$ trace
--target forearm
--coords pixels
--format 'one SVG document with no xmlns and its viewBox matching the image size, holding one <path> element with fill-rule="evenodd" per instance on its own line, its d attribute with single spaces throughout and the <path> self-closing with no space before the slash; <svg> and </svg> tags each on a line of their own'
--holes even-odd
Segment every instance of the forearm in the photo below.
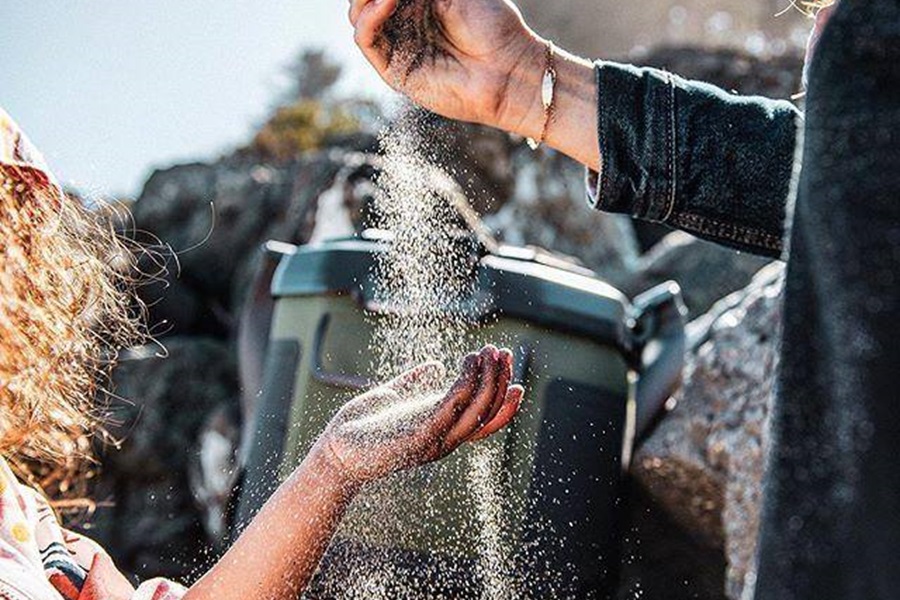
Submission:
<svg viewBox="0 0 900 600">
<path fill-rule="evenodd" d="M 546 130 L 545 144 L 557 150 L 592 169 L 599 170 L 601 160 L 598 141 L 597 116 L 598 112 L 596 80 L 592 63 L 560 49 L 555 49 L 554 64 L 557 74 L 553 116 Z M 510 76 L 504 100 L 496 114 L 495 122 L 486 124 L 532 139 L 540 139 L 547 118 L 541 99 L 541 87 L 546 65 L 546 42 L 533 37 Z"/>
<path fill-rule="evenodd" d="M 785 213 L 794 156 L 798 111 L 790 103 L 758 97 L 741 97 L 701 82 L 687 81 L 662 71 L 609 63 L 593 64 L 560 51 L 556 59 L 558 73 L 554 114 L 547 130 L 546 143 L 599 173 L 590 192 L 595 208 L 671 225 L 720 243 L 777 258 L 781 254 Z M 547 118 L 541 102 L 541 82 L 546 65 L 546 45 L 536 38 L 510 75 L 506 99 L 492 125 L 528 137 L 539 138 Z"/>
<path fill-rule="evenodd" d="M 185 600 L 234 600 L 252 598 L 271 600 L 296 600 L 307 586 L 343 515 L 358 488 L 346 483 L 338 472 L 323 458 L 323 454 L 314 448 L 293 475 L 283 483 L 232 547 L 219 562 L 189 590 Z"/>
</svg>

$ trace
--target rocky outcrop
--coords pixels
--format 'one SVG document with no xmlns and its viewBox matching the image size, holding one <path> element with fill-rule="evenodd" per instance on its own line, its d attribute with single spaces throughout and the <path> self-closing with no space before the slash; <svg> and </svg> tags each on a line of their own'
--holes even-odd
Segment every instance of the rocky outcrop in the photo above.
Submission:
<svg viewBox="0 0 900 600">
<path fill-rule="evenodd" d="M 710 49 L 697 46 L 659 46 L 648 51 L 637 53 L 629 57 L 630 62 L 663 69 L 687 79 L 699 80 L 712 83 L 724 89 L 745 95 L 759 95 L 788 101 L 802 89 L 801 78 L 804 55 L 796 48 L 777 56 L 765 58 L 734 49 Z"/>
<path fill-rule="evenodd" d="M 608 280 L 615 280 L 635 271 L 638 262 L 639 248 L 632 221 L 629 217 L 588 210 L 586 201 L 584 168 L 560 154 L 545 150 L 536 155 L 521 145 L 513 155 L 513 193 L 510 199 L 484 218 L 485 222 L 503 242 L 519 246 L 531 245 L 550 250 L 573 258 Z"/>
<path fill-rule="evenodd" d="M 197 471 L 195 463 L 201 455 L 202 434 L 209 419 L 224 412 L 233 421 L 238 410 L 238 390 L 236 364 L 226 343 L 206 338 L 173 338 L 166 339 L 164 351 L 160 346 L 148 346 L 129 353 L 117 369 L 114 378 L 116 393 L 124 400 L 116 401 L 111 408 L 108 430 L 113 439 L 122 440 L 121 449 L 106 448 L 102 457 L 103 470 L 92 495 L 100 504 L 87 533 L 111 551 L 122 569 L 140 577 L 164 576 L 182 578 L 195 572 L 204 560 L 214 558 L 216 548 L 205 524 L 207 510 L 192 493 L 198 486 L 192 482 L 188 472 Z"/>
<path fill-rule="evenodd" d="M 234 331 L 243 293 L 262 244 L 270 238 L 292 243 L 306 243 L 315 228 L 318 200 L 341 173 L 343 181 L 353 181 L 361 172 L 370 176 L 373 170 L 364 157 L 350 148 L 335 149 L 306 155 L 286 164 L 261 163 L 238 155 L 210 164 L 181 165 L 153 173 L 133 208 L 134 225 L 140 239 L 157 252 L 144 255 L 141 266 L 146 273 L 160 276 L 140 291 L 152 309 L 151 321 L 169 334 L 199 334 L 227 337 Z"/>
<path fill-rule="evenodd" d="M 671 513 L 645 486 L 631 478 L 628 483 L 628 512 L 622 519 L 623 541 L 624 545 L 620 587 L 617 600 L 657 599 L 672 600 L 729 600 L 725 593 L 726 560 L 721 547 L 710 544 L 672 517 Z"/>
<path fill-rule="evenodd" d="M 635 267 L 618 285 L 628 296 L 633 297 L 657 285 L 669 280 L 677 281 L 682 289 L 683 297 L 690 314 L 696 316 L 704 314 L 718 301 L 732 292 L 746 286 L 757 272 L 772 261 L 751 254 L 738 252 L 694 237 L 684 232 L 672 232 L 665 237 L 639 259 Z"/>
<path fill-rule="evenodd" d="M 771 410 L 777 356 L 776 345 L 781 314 L 782 266 L 778 264 L 762 269 L 749 287 L 721 301 L 704 317 L 692 324 L 691 333 L 695 341 L 684 376 L 684 384 L 675 396 L 676 406 L 636 454 L 633 468 L 634 476 L 647 491 L 680 524 L 711 547 L 722 548 L 727 561 L 727 592 L 729 598 L 738 599 L 753 565 L 759 521 L 763 469 L 769 440 L 767 424 Z"/>
</svg>

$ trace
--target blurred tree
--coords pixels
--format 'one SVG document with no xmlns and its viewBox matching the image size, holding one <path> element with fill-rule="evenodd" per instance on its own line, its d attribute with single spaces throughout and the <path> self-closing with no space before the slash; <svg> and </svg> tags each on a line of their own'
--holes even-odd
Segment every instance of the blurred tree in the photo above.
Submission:
<svg viewBox="0 0 900 600">
<path fill-rule="evenodd" d="M 277 109 L 255 136 L 250 148 L 263 157 L 279 160 L 288 160 L 300 153 L 318 149 L 331 137 L 352 133 L 359 130 L 360 126 L 356 117 L 339 105 L 327 105 L 320 100 L 300 99 L 293 103 Z"/>
<path fill-rule="evenodd" d="M 342 66 L 328 56 L 323 49 L 304 49 L 286 69 L 286 74 L 289 79 L 289 88 L 284 101 L 309 100 L 321 100 L 327 97 L 342 75 Z"/>
<path fill-rule="evenodd" d="M 342 65 L 328 56 L 325 51 L 318 49 L 305 49 L 287 66 L 288 86 L 276 107 L 245 149 L 262 158 L 279 161 L 290 160 L 299 154 L 321 148 L 336 138 L 362 132 L 372 133 L 382 117 L 381 107 L 374 101 L 356 98 L 341 98 L 334 94 L 334 88 L 343 75 Z"/>
<path fill-rule="evenodd" d="M 322 148 L 337 137 L 367 131 L 378 122 L 381 116 L 381 108 L 373 101 L 354 98 L 338 98 L 333 92 L 343 73 L 342 65 L 328 56 L 325 51 L 317 49 L 307 49 L 300 52 L 286 70 L 289 79 L 287 91 L 282 95 L 279 103 L 245 149 L 265 159 L 281 161 L 291 160 L 300 154 Z"/>
</svg>

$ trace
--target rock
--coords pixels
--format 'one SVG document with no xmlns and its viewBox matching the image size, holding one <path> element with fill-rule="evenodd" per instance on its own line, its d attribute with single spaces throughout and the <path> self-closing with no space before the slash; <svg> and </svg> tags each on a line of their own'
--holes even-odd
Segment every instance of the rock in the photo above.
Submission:
<svg viewBox="0 0 900 600">
<path fill-rule="evenodd" d="M 654 599 L 677 600 L 725 600 L 725 558 L 721 549 L 707 544 L 692 532 L 675 522 L 665 509 L 638 483 L 631 479 L 628 483 L 628 508 L 621 524 L 623 535 L 623 558 L 619 591 L 616 597 L 620 600 Z"/>
<path fill-rule="evenodd" d="M 221 405 L 208 415 L 198 435 L 190 456 L 188 474 L 192 495 L 202 514 L 204 527 L 217 549 L 224 550 L 229 526 L 229 502 L 239 474 L 237 462 L 241 428 L 241 415 L 233 403 Z"/>
<path fill-rule="evenodd" d="M 188 477 L 189 464 L 199 451 L 201 431 L 211 415 L 224 410 L 236 415 L 238 406 L 236 366 L 230 348 L 224 343 L 208 339 L 175 337 L 166 340 L 167 357 L 158 357 L 161 347 L 151 346 L 126 358 L 114 372 L 115 393 L 122 398 L 111 407 L 108 431 L 113 438 L 121 441 L 121 450 L 107 448 L 102 453 L 102 468 L 92 496 L 102 503 L 111 502 L 112 507 L 98 509 L 87 532 L 107 549 L 124 571 L 141 577 L 164 576 L 180 578 L 190 573 L 212 553 L 213 546 L 203 527 L 204 515 L 192 497 Z"/>
<path fill-rule="evenodd" d="M 154 335 L 160 336 L 190 333 L 198 335 L 219 337 L 227 333 L 220 318 L 221 310 L 213 306 L 183 280 L 177 277 L 177 265 L 164 254 L 160 254 L 151 260 L 146 254 L 141 261 L 142 272 L 147 276 L 147 280 L 139 289 L 141 300 L 147 305 L 152 316 L 150 321 Z M 157 260 L 161 261 L 151 269 L 148 264 Z M 163 271 L 157 265 L 169 264 Z"/>
<path fill-rule="evenodd" d="M 473 209 L 481 215 L 495 213 L 514 195 L 515 179 L 513 156 L 519 142 L 505 132 L 492 128 L 433 117 L 429 125 L 434 131 L 430 141 L 434 147 L 432 153 L 438 166 L 455 179 L 466 195 Z"/>
<path fill-rule="evenodd" d="M 675 280 L 681 286 L 685 303 L 692 315 L 701 315 L 711 308 L 714 303 L 731 293 L 748 285 L 756 273 L 772 261 L 750 254 L 740 252 L 699 239 L 683 232 L 673 232 L 666 236 L 647 253 L 642 256 L 633 272 L 617 283 L 626 294 L 632 297 L 668 280 Z"/>
<path fill-rule="evenodd" d="M 693 79 L 712 83 L 724 89 L 745 95 L 760 95 L 772 98 L 789 99 L 802 89 L 801 78 L 804 57 L 802 49 L 798 48 L 778 56 L 765 58 L 753 55 L 741 50 L 722 48 L 714 49 L 692 46 L 658 46 L 648 52 L 639 53 L 629 57 L 629 62 L 663 69 L 687 79 Z"/>
<path fill-rule="evenodd" d="M 263 166 L 220 161 L 209 165 L 182 165 L 152 173 L 133 209 L 136 230 L 145 234 L 141 241 L 152 235 L 162 247 L 160 251 L 168 264 L 161 286 L 174 286 L 189 293 L 208 309 L 204 319 L 174 320 L 170 323 L 173 334 L 198 333 L 221 335 L 230 329 L 230 287 L 237 266 L 245 256 L 251 254 L 271 219 L 279 213 L 290 196 L 292 181 L 287 171 Z M 151 286 L 142 292 L 149 304 L 156 296 L 165 296 L 165 292 Z M 159 314 L 151 313 L 151 322 L 170 314 L 161 310 Z M 172 318 L 184 317 L 177 312 Z"/>
<path fill-rule="evenodd" d="M 726 592 L 731 599 L 739 598 L 747 576 L 752 571 L 760 513 L 761 487 L 766 451 L 769 443 L 768 428 L 777 358 L 776 346 L 781 314 L 782 264 L 773 264 L 760 271 L 749 287 L 721 301 L 703 318 L 692 324 L 690 333 L 694 344 L 685 373 L 684 384 L 675 396 L 677 406 L 637 451 L 633 467 L 634 476 L 676 521 L 711 547 L 723 549 L 727 562 Z"/>
<path fill-rule="evenodd" d="M 532 245 L 573 257 L 605 278 L 616 278 L 632 272 L 637 265 L 639 250 L 630 217 L 590 210 L 586 204 L 585 170 L 563 155 L 546 149 L 534 154 L 522 143 L 513 156 L 513 194 L 497 212 L 484 217 L 485 223 L 506 243 L 519 246 Z"/>
<path fill-rule="evenodd" d="M 291 168 L 290 177 L 292 181 L 290 194 L 282 200 L 281 206 L 253 240 L 251 250 L 241 257 L 232 275 L 229 298 L 232 317 L 236 319 L 255 272 L 259 256 L 259 250 L 266 241 L 275 240 L 292 244 L 304 244 L 309 242 L 315 234 L 321 238 L 336 234 L 334 230 L 324 235 L 316 233 L 323 227 L 330 227 L 333 223 L 320 223 L 320 219 L 330 216 L 320 203 L 324 195 L 329 202 L 324 206 L 337 210 L 345 220 L 340 231 L 344 233 L 363 230 L 366 218 L 365 207 L 370 200 L 371 181 L 377 171 L 377 159 L 372 155 L 338 148 L 301 158 Z M 335 199 L 339 205 L 334 206 Z"/>
<path fill-rule="evenodd" d="M 315 229 L 319 198 L 323 192 L 332 192 L 328 198 L 335 199 L 338 174 L 344 181 L 357 180 L 359 171 L 374 172 L 364 155 L 338 148 L 304 156 L 286 164 L 266 164 L 254 160 L 243 152 L 208 165 L 194 164 L 177 166 L 153 173 L 133 207 L 134 223 L 140 241 L 156 245 L 156 251 L 142 255 L 141 267 L 152 279 L 141 291 L 142 298 L 151 308 L 151 322 L 170 335 L 199 334 L 225 338 L 235 330 L 238 311 L 260 247 L 271 238 L 292 243 L 306 243 Z M 361 219 L 360 208 L 348 198 L 347 213 L 356 227 Z"/>
</svg>

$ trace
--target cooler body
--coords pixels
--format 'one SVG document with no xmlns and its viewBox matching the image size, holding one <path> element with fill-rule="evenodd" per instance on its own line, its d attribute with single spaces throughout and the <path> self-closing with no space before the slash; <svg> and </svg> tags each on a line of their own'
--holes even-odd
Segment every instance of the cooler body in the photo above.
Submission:
<svg viewBox="0 0 900 600">
<path fill-rule="evenodd" d="M 526 387 L 526 400 L 515 422 L 490 440 L 462 448 L 439 464 L 402 475 L 370 489 L 353 506 L 337 538 L 355 549 L 381 549 L 401 556 L 440 560 L 445 571 L 456 569 L 460 576 L 488 560 L 499 561 L 528 595 L 603 598 L 613 589 L 619 560 L 618 510 L 621 506 L 623 459 L 629 455 L 635 420 L 631 305 L 616 290 L 590 277 L 514 257 L 483 256 L 474 274 L 481 313 L 467 335 L 473 349 L 484 342 L 509 347 L 516 353 L 515 378 Z M 276 299 L 261 399 L 257 408 L 238 513 L 239 522 L 247 522 L 274 489 L 298 465 L 336 410 L 374 381 L 372 348 L 380 316 L 371 310 L 371 266 L 379 244 L 357 240 L 304 249 L 282 260 L 272 288 Z"/>
</svg>

